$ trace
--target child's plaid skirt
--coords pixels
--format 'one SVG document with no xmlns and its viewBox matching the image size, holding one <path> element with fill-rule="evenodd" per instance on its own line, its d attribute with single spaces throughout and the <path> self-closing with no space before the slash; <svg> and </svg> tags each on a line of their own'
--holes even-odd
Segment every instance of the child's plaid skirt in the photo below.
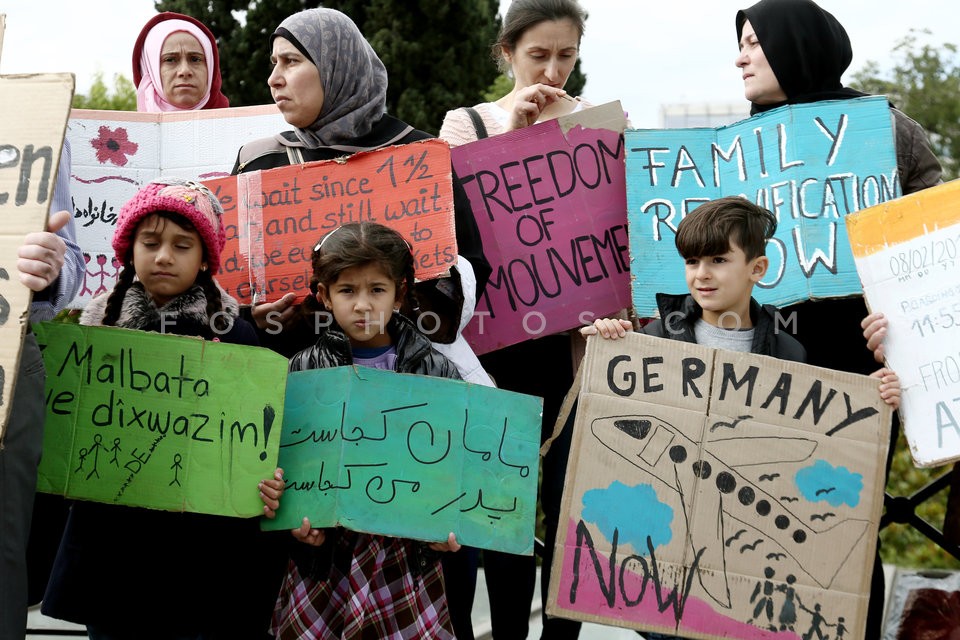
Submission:
<svg viewBox="0 0 960 640">
<path fill-rule="evenodd" d="M 421 542 L 343 530 L 336 540 L 328 543 L 337 545 L 328 580 L 318 579 L 302 574 L 291 559 L 278 599 L 273 618 L 273 634 L 281 640 L 305 638 L 324 640 L 416 640 L 425 639 L 454 640 L 444 589 L 440 561 L 416 552 Z"/>
</svg>

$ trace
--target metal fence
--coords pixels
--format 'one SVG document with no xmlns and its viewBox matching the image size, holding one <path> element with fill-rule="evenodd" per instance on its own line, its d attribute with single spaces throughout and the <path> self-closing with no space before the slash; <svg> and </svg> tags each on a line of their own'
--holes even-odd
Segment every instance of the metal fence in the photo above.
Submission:
<svg viewBox="0 0 960 640">
<path fill-rule="evenodd" d="M 909 496 L 895 496 L 885 493 L 884 498 L 885 513 L 881 518 L 879 526 L 881 530 L 893 523 L 908 524 L 956 559 L 960 561 L 960 463 L 956 463 L 950 471 L 936 478 Z M 948 487 L 950 491 L 945 519 L 941 529 L 919 516 L 917 510 L 924 503 Z"/>
</svg>

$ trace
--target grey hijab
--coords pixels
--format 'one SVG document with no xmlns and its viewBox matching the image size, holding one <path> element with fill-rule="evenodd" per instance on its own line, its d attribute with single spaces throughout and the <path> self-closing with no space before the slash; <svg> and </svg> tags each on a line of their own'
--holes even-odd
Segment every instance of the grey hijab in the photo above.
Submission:
<svg viewBox="0 0 960 640">
<path fill-rule="evenodd" d="M 351 147 L 354 140 L 369 133 L 386 110 L 387 72 L 382 62 L 351 19 L 340 11 L 324 8 L 314 8 L 291 15 L 282 22 L 271 38 L 284 37 L 306 55 L 318 68 L 324 95 L 324 102 L 318 119 L 306 129 L 296 128 L 296 135 L 305 147 L 313 149 L 323 147 Z"/>
</svg>

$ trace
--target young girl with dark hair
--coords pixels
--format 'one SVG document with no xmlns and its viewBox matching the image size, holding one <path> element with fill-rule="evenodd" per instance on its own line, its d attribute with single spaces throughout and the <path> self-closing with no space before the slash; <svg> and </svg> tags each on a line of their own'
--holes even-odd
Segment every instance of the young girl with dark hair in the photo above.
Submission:
<svg viewBox="0 0 960 640">
<path fill-rule="evenodd" d="M 300 528 L 291 533 L 304 544 L 295 544 L 276 606 L 272 633 L 281 640 L 290 638 L 402 640 L 416 638 L 453 639 L 438 552 L 459 549 L 453 533 L 445 543 L 430 543 L 340 529 L 314 529 L 305 517 Z M 400 234 L 382 225 L 367 222 L 343 225 L 325 236 L 313 249 L 311 290 L 314 295 L 303 307 L 321 308 L 333 316 L 315 344 L 291 358 L 290 372 L 353 364 L 405 373 L 460 379 L 455 365 L 432 347 L 430 341 L 400 309 L 417 307 L 412 299 L 414 264 L 410 246 Z M 271 510 L 278 508 L 284 481 L 277 479 L 265 482 L 264 501 Z"/>
</svg>

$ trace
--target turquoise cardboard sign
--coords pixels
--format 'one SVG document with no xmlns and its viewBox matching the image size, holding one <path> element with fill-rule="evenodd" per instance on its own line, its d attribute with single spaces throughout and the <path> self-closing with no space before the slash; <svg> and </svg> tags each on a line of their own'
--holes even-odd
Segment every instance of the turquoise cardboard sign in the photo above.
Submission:
<svg viewBox="0 0 960 640">
<path fill-rule="evenodd" d="M 286 359 L 268 349 L 109 327 L 92 327 L 58 323 L 41 323 L 34 326 L 46 369 L 46 416 L 43 453 L 37 487 L 41 491 L 112 504 L 245 517 L 262 515 L 263 504 L 258 494 L 257 482 L 273 475 L 278 454 L 287 363 Z"/>
<path fill-rule="evenodd" d="M 361 367 L 340 367 L 291 373 L 288 380 L 279 462 L 285 473 L 286 487 L 276 519 L 263 521 L 264 528 L 285 529 L 298 526 L 305 515 L 315 527 L 340 526 L 359 531 L 431 541 L 443 541 L 453 531 L 461 544 L 527 555 L 533 552 L 542 403 L 539 398 L 446 379 L 397 373 Z"/>
<path fill-rule="evenodd" d="M 845 297 L 862 293 L 842 216 L 901 196 L 891 116 L 886 98 L 878 96 L 782 107 L 728 126 L 712 129 L 629 130 L 625 133 L 627 190 L 633 301 L 639 316 L 654 316 L 656 292 L 687 293 L 682 260 L 674 247 L 677 224 L 699 204 L 723 196 L 740 195 L 771 210 L 778 217 L 778 231 L 766 248 L 771 265 L 764 280 L 753 290 L 758 302 L 783 306 L 815 298 Z"/>
</svg>

